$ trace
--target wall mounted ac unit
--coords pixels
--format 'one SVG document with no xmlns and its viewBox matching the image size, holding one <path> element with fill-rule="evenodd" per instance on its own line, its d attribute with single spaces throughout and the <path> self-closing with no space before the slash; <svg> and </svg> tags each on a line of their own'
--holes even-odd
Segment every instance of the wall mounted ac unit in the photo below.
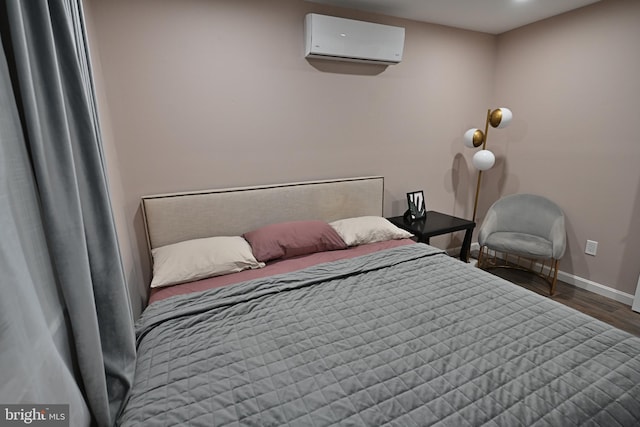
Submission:
<svg viewBox="0 0 640 427">
<path fill-rule="evenodd" d="M 397 64 L 402 60 L 405 30 L 404 28 L 310 13 L 305 16 L 305 58 L 317 58 L 346 61 L 363 62 L 383 64 Z"/>
</svg>

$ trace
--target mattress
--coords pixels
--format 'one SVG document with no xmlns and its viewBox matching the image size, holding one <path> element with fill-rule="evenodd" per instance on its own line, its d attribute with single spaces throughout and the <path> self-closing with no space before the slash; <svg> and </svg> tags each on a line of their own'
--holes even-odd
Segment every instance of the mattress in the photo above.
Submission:
<svg viewBox="0 0 640 427">
<path fill-rule="evenodd" d="M 237 273 L 218 276 L 172 286 L 152 289 L 150 297 L 149 304 L 177 295 L 192 293 L 225 286 L 249 280 L 256 279 L 298 270 L 318 264 L 365 255 L 374 252 L 391 248 L 416 243 L 410 239 L 381 241 L 352 247 L 342 250 L 319 252 L 292 258 L 269 261 L 264 268 L 245 270 Z"/>
<path fill-rule="evenodd" d="M 632 335 L 454 259 L 429 245 L 415 244 L 321 264 L 299 270 L 157 301 L 146 309 L 136 325 L 138 356 L 134 385 L 117 423 L 124 426 L 143 425 L 271 426 L 290 425 L 416 426 L 435 425 L 468 426 L 562 425 L 631 426 L 640 423 L 640 339 Z"/>
</svg>

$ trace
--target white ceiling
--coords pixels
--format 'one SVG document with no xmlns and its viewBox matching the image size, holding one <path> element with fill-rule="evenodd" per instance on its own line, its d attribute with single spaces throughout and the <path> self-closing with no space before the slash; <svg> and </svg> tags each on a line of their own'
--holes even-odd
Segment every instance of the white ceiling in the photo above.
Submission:
<svg viewBox="0 0 640 427">
<path fill-rule="evenodd" d="M 600 0 L 306 0 L 313 2 L 372 12 L 387 15 L 494 34 L 498 34 L 553 16 L 594 3 Z"/>
</svg>

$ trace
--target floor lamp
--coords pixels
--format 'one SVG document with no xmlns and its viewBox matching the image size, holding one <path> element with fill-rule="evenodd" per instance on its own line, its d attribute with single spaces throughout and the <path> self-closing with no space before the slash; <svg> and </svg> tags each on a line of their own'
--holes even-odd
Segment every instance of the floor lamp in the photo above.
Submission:
<svg viewBox="0 0 640 427">
<path fill-rule="evenodd" d="M 482 149 L 476 152 L 472 159 L 472 163 L 478 170 L 478 174 L 474 205 L 473 216 L 472 221 L 475 222 L 477 210 L 479 192 L 481 182 L 482 172 L 491 168 L 495 163 L 495 157 L 493 153 L 486 148 L 489 125 L 494 128 L 504 128 L 509 124 L 513 116 L 511 110 L 505 107 L 501 107 L 492 111 L 488 109 L 487 114 L 484 132 L 479 129 L 475 128 L 467 130 L 464 135 L 464 142 L 467 147 L 472 148 L 476 148 L 482 146 Z"/>
</svg>

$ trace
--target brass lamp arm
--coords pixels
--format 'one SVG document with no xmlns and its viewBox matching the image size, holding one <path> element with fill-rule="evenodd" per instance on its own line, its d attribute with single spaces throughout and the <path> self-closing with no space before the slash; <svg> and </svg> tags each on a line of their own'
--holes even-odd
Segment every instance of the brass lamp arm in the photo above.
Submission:
<svg viewBox="0 0 640 427">
<path fill-rule="evenodd" d="M 486 118 L 484 134 L 483 139 L 482 150 L 486 149 L 487 140 L 489 127 L 489 124 L 491 120 L 492 114 L 491 109 L 488 109 L 487 114 L 487 118 Z M 475 219 L 475 214 L 474 217 Z"/>
</svg>

